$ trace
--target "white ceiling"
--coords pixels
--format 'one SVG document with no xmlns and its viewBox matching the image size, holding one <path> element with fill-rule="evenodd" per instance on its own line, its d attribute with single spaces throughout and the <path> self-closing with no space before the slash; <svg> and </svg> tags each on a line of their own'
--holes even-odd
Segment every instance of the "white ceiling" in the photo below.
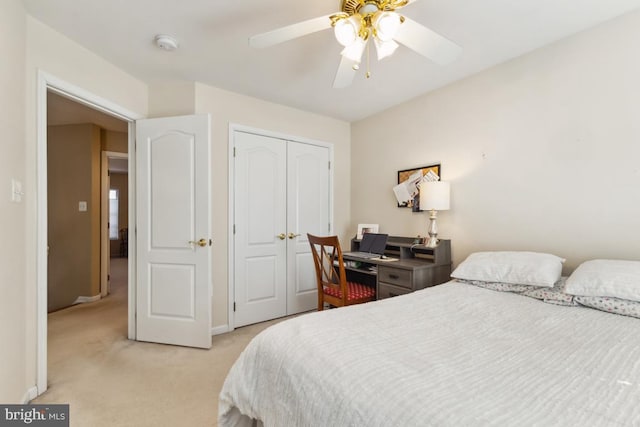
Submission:
<svg viewBox="0 0 640 427">
<path fill-rule="evenodd" d="M 247 39 L 252 35 L 304 20 L 339 11 L 341 0 L 239 0 L 225 1 L 199 0 L 23 0 L 31 15 L 142 80 L 148 82 L 167 79 L 197 81 L 231 91 L 350 121 L 358 120 L 425 93 L 640 7 L 640 0 L 422 0 L 402 9 L 402 13 L 459 44 L 463 49 L 462 56 L 451 65 L 440 67 L 404 47 L 384 61 L 371 60 L 371 78 L 366 80 L 362 68 L 352 86 L 345 89 L 332 89 L 332 83 L 339 61 L 340 46 L 328 30 L 261 50 L 249 48 Z M 159 33 L 172 35 L 179 40 L 180 50 L 173 52 L 162 51 L 153 45 L 154 36 Z"/>
</svg>

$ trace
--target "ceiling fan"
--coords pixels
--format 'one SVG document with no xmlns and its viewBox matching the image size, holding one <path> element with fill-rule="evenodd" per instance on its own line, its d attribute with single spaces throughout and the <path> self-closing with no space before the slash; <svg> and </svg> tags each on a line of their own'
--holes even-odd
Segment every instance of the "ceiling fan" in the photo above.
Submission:
<svg viewBox="0 0 640 427">
<path fill-rule="evenodd" d="M 350 85 L 360 65 L 363 55 L 367 49 L 367 60 L 369 52 L 368 48 L 370 39 L 375 46 L 378 60 L 388 57 L 398 48 L 400 43 L 440 65 L 445 65 L 455 60 L 461 52 L 461 47 L 437 33 L 406 17 L 399 14 L 395 11 L 419 0 L 342 0 L 341 12 L 311 19 L 253 36 L 249 38 L 249 46 L 256 48 L 267 47 L 333 27 L 336 39 L 344 48 L 341 53 L 342 58 L 333 83 L 333 88 L 343 88 Z M 366 77 L 371 76 L 367 69 Z"/>
</svg>

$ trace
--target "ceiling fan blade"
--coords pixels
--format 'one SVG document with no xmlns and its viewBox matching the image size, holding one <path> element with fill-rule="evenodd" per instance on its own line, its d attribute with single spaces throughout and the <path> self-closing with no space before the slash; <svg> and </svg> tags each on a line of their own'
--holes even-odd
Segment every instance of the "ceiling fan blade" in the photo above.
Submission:
<svg viewBox="0 0 640 427">
<path fill-rule="evenodd" d="M 326 29 L 331 28 L 331 24 L 330 15 L 326 15 L 297 23 L 267 32 L 253 36 L 249 38 L 249 46 L 256 48 L 263 48 L 268 47 L 290 40 Z"/>
<path fill-rule="evenodd" d="M 354 78 L 356 71 L 353 67 L 356 62 L 344 56 L 341 56 L 341 60 L 333 83 L 333 88 L 344 88 L 350 86 Z"/>
<path fill-rule="evenodd" d="M 404 16 L 404 22 L 401 24 L 395 39 L 398 42 L 413 50 L 440 65 L 446 65 L 454 61 L 460 55 L 462 48 L 456 44 L 437 33 Z"/>
</svg>

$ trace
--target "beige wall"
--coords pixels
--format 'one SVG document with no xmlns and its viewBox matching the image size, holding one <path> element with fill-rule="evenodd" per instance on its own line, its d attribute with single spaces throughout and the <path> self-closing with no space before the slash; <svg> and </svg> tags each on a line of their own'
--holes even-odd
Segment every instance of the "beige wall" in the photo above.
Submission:
<svg viewBox="0 0 640 427">
<path fill-rule="evenodd" d="M 19 238 L 26 243 L 26 254 L 24 260 L 13 264 L 26 266 L 26 277 L 19 283 L 26 283 L 26 310 L 20 317 L 20 321 L 26 322 L 26 347 L 24 351 L 12 349 L 23 365 L 14 365 L 10 369 L 26 371 L 26 387 L 32 387 L 36 382 L 36 279 L 37 199 L 36 188 L 37 169 L 36 118 L 36 84 L 39 69 L 57 78 L 111 102 L 140 116 L 147 116 L 148 86 L 86 49 L 28 15 L 26 19 L 26 69 L 20 68 L 22 73 L 18 80 L 11 82 L 12 88 L 18 86 L 26 76 L 26 143 L 20 148 L 26 151 L 26 163 L 14 162 L 19 172 L 25 176 L 26 188 L 26 233 Z M 3 52 L 14 52 L 18 63 L 25 58 L 24 48 L 19 49 L 21 44 L 18 29 L 13 40 L 2 40 Z M 11 111 L 19 111 L 15 107 L 24 101 L 24 94 L 20 99 L 9 101 Z M 19 22 L 20 11 L 12 16 L 10 27 L 15 27 Z M 23 41 L 25 37 L 24 22 L 21 31 Z M 15 246 L 14 251 L 19 254 L 21 246 Z M 0 331 L 4 328 L 7 323 L 1 322 Z M 4 43 L 10 43 L 10 48 L 5 48 Z M 0 382 L 0 389 L 4 388 L 4 382 Z M 20 4 L 20 2 L 11 0 L 11 3 Z M 4 0 L 1 8 L 6 8 Z"/>
<path fill-rule="evenodd" d="M 29 383 L 25 378 L 25 370 L 27 369 L 24 313 L 26 292 L 25 275 L 25 225 L 26 203 L 12 203 L 10 197 L 11 179 L 15 178 L 26 184 L 24 112 L 25 104 L 25 51 L 26 15 L 20 0 L 2 0 L 0 7 L 0 51 L 3 55 L 0 63 L 0 126 L 2 133 L 0 141 L 0 222 L 2 226 L 0 233 L 0 295 L 0 363 L 0 403 L 21 403 L 23 399 Z M 30 192 L 30 187 L 25 187 L 26 192 Z"/>
<path fill-rule="evenodd" d="M 511 61 L 375 116 L 352 124 L 352 234 L 358 223 L 380 223 L 382 230 L 393 234 L 424 235 L 427 225 L 427 214 L 396 208 L 392 187 L 396 181 L 396 171 L 435 162 L 442 162 L 443 179 L 451 182 L 452 199 L 450 211 L 440 213 L 438 222 L 441 238 L 452 238 L 455 264 L 476 250 L 529 250 L 551 252 L 567 258 L 565 274 L 583 260 L 594 257 L 638 258 L 640 243 L 636 233 L 640 228 L 640 57 L 636 52 L 640 41 L 640 13 L 634 13 Z"/>
<path fill-rule="evenodd" d="M 222 90 L 201 84 L 196 84 L 196 113 L 210 113 L 212 118 L 212 148 L 211 152 L 213 204 L 212 223 L 213 241 L 213 326 L 227 325 L 228 287 L 228 172 L 229 123 L 233 123 L 279 133 L 322 141 L 333 144 L 335 161 L 334 168 L 334 231 L 345 238 L 350 219 L 349 197 L 350 191 L 350 127 L 349 123 Z"/>
<path fill-rule="evenodd" d="M 101 129 L 102 150 L 123 153 L 128 153 L 128 133 L 124 132 L 119 132 Z"/>
<path fill-rule="evenodd" d="M 194 82 L 174 81 L 155 81 L 149 85 L 149 117 L 164 117 L 195 114 L 195 107 L 196 85 Z"/>
<path fill-rule="evenodd" d="M 72 305 L 79 296 L 91 297 L 100 294 L 100 128 L 91 124 L 78 125 L 48 126 L 48 241 L 49 250 L 48 265 L 48 311 L 57 310 Z M 87 210 L 83 212 L 79 211 L 78 205 L 81 200 L 87 202 Z"/>
</svg>

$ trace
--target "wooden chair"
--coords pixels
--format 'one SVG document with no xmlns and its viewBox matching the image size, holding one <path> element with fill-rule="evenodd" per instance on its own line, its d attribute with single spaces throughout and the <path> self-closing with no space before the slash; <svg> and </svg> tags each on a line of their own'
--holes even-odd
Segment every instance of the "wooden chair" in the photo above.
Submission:
<svg viewBox="0 0 640 427">
<path fill-rule="evenodd" d="M 318 289 L 318 311 L 323 311 L 325 302 L 336 307 L 346 306 L 375 300 L 375 288 L 358 283 L 347 281 L 341 247 L 337 236 L 319 237 L 308 234 L 308 239 L 310 243 L 315 266 Z"/>
</svg>

